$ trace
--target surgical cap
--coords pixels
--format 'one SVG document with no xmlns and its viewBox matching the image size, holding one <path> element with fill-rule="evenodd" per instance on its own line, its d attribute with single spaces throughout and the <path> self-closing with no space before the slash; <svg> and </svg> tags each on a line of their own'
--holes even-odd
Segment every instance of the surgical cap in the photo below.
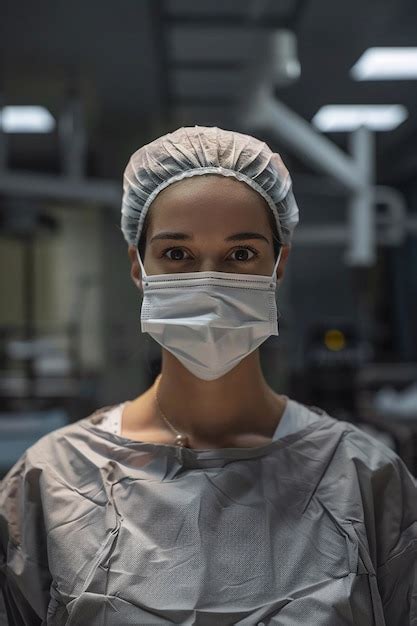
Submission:
<svg viewBox="0 0 417 626">
<path fill-rule="evenodd" d="M 174 182 L 197 175 L 214 174 L 232 177 L 247 184 L 264 198 L 271 209 L 276 223 L 281 243 L 287 244 L 291 241 L 294 229 L 299 220 L 299 211 L 292 190 L 291 178 L 279 154 L 271 151 L 267 144 L 249 135 L 213 127 L 196 126 L 192 127 L 182 127 L 143 146 L 131 156 L 124 173 L 121 227 L 125 239 L 129 244 L 138 245 L 147 212 L 152 202 L 160 192 Z"/>
</svg>

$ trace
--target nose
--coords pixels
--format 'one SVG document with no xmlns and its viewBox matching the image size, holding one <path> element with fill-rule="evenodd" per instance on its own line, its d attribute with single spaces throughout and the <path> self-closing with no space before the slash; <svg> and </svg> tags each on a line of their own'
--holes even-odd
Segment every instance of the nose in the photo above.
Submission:
<svg viewBox="0 0 417 626">
<path fill-rule="evenodd" d="M 196 263 L 195 271 L 200 272 L 227 272 L 227 264 L 220 259 L 209 255 L 200 258 L 199 262 Z"/>
<path fill-rule="evenodd" d="M 221 265 L 219 262 L 212 259 L 207 258 L 202 261 L 199 266 L 197 271 L 223 271 Z"/>
</svg>

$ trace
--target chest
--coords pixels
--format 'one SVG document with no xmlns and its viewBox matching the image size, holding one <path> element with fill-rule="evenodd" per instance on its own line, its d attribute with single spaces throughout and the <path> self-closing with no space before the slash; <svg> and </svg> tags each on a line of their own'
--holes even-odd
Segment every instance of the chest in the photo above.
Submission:
<svg viewBox="0 0 417 626">
<path fill-rule="evenodd" d="M 94 491 L 83 494 L 74 490 L 55 492 L 54 505 L 65 502 L 60 523 L 48 528 L 48 551 L 53 578 L 51 611 L 59 612 L 64 606 L 75 624 L 86 614 L 97 617 L 106 611 L 107 624 L 145 623 L 254 624 L 258 618 L 269 616 L 265 623 L 278 624 L 282 618 L 295 625 L 297 612 L 307 611 L 312 602 L 319 601 L 327 613 L 335 618 L 321 623 L 338 624 L 338 615 L 351 609 L 355 594 L 366 598 L 372 615 L 371 597 L 365 588 L 371 571 L 363 565 L 370 562 L 365 546 L 361 545 L 351 523 L 341 523 L 329 512 L 317 493 L 311 497 L 304 481 L 288 484 L 274 472 L 274 467 L 236 463 L 226 471 L 190 471 L 174 480 L 161 481 L 127 477 L 105 481 Z M 196 621 L 186 622 L 193 614 Z"/>
</svg>

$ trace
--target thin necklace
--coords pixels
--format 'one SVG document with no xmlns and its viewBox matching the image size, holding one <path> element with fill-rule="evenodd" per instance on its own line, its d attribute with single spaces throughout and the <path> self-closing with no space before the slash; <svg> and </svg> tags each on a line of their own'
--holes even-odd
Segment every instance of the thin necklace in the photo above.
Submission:
<svg viewBox="0 0 417 626">
<path fill-rule="evenodd" d="M 155 398 L 158 410 L 165 421 L 172 430 L 176 433 L 175 444 L 181 447 L 189 447 L 188 436 L 180 433 L 174 428 L 165 415 L 162 410 L 159 402 L 158 395 L 158 389 L 162 375 L 160 373 L 157 379 L 157 383 L 155 386 Z"/>
</svg>

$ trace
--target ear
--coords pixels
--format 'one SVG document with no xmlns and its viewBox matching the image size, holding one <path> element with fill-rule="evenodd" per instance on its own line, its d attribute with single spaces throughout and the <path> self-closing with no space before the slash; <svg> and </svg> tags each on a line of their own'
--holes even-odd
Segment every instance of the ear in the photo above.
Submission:
<svg viewBox="0 0 417 626">
<path fill-rule="evenodd" d="M 282 279 L 282 278 L 284 274 L 285 268 L 290 251 L 291 247 L 291 244 L 287 244 L 282 246 L 282 250 L 279 263 L 276 271 L 277 279 Z"/>
<path fill-rule="evenodd" d="M 133 245 L 129 245 L 128 250 L 128 255 L 130 259 L 131 263 L 131 269 L 130 274 L 133 281 L 138 288 L 142 291 L 142 274 L 140 265 L 137 256 L 137 248 Z"/>
</svg>

